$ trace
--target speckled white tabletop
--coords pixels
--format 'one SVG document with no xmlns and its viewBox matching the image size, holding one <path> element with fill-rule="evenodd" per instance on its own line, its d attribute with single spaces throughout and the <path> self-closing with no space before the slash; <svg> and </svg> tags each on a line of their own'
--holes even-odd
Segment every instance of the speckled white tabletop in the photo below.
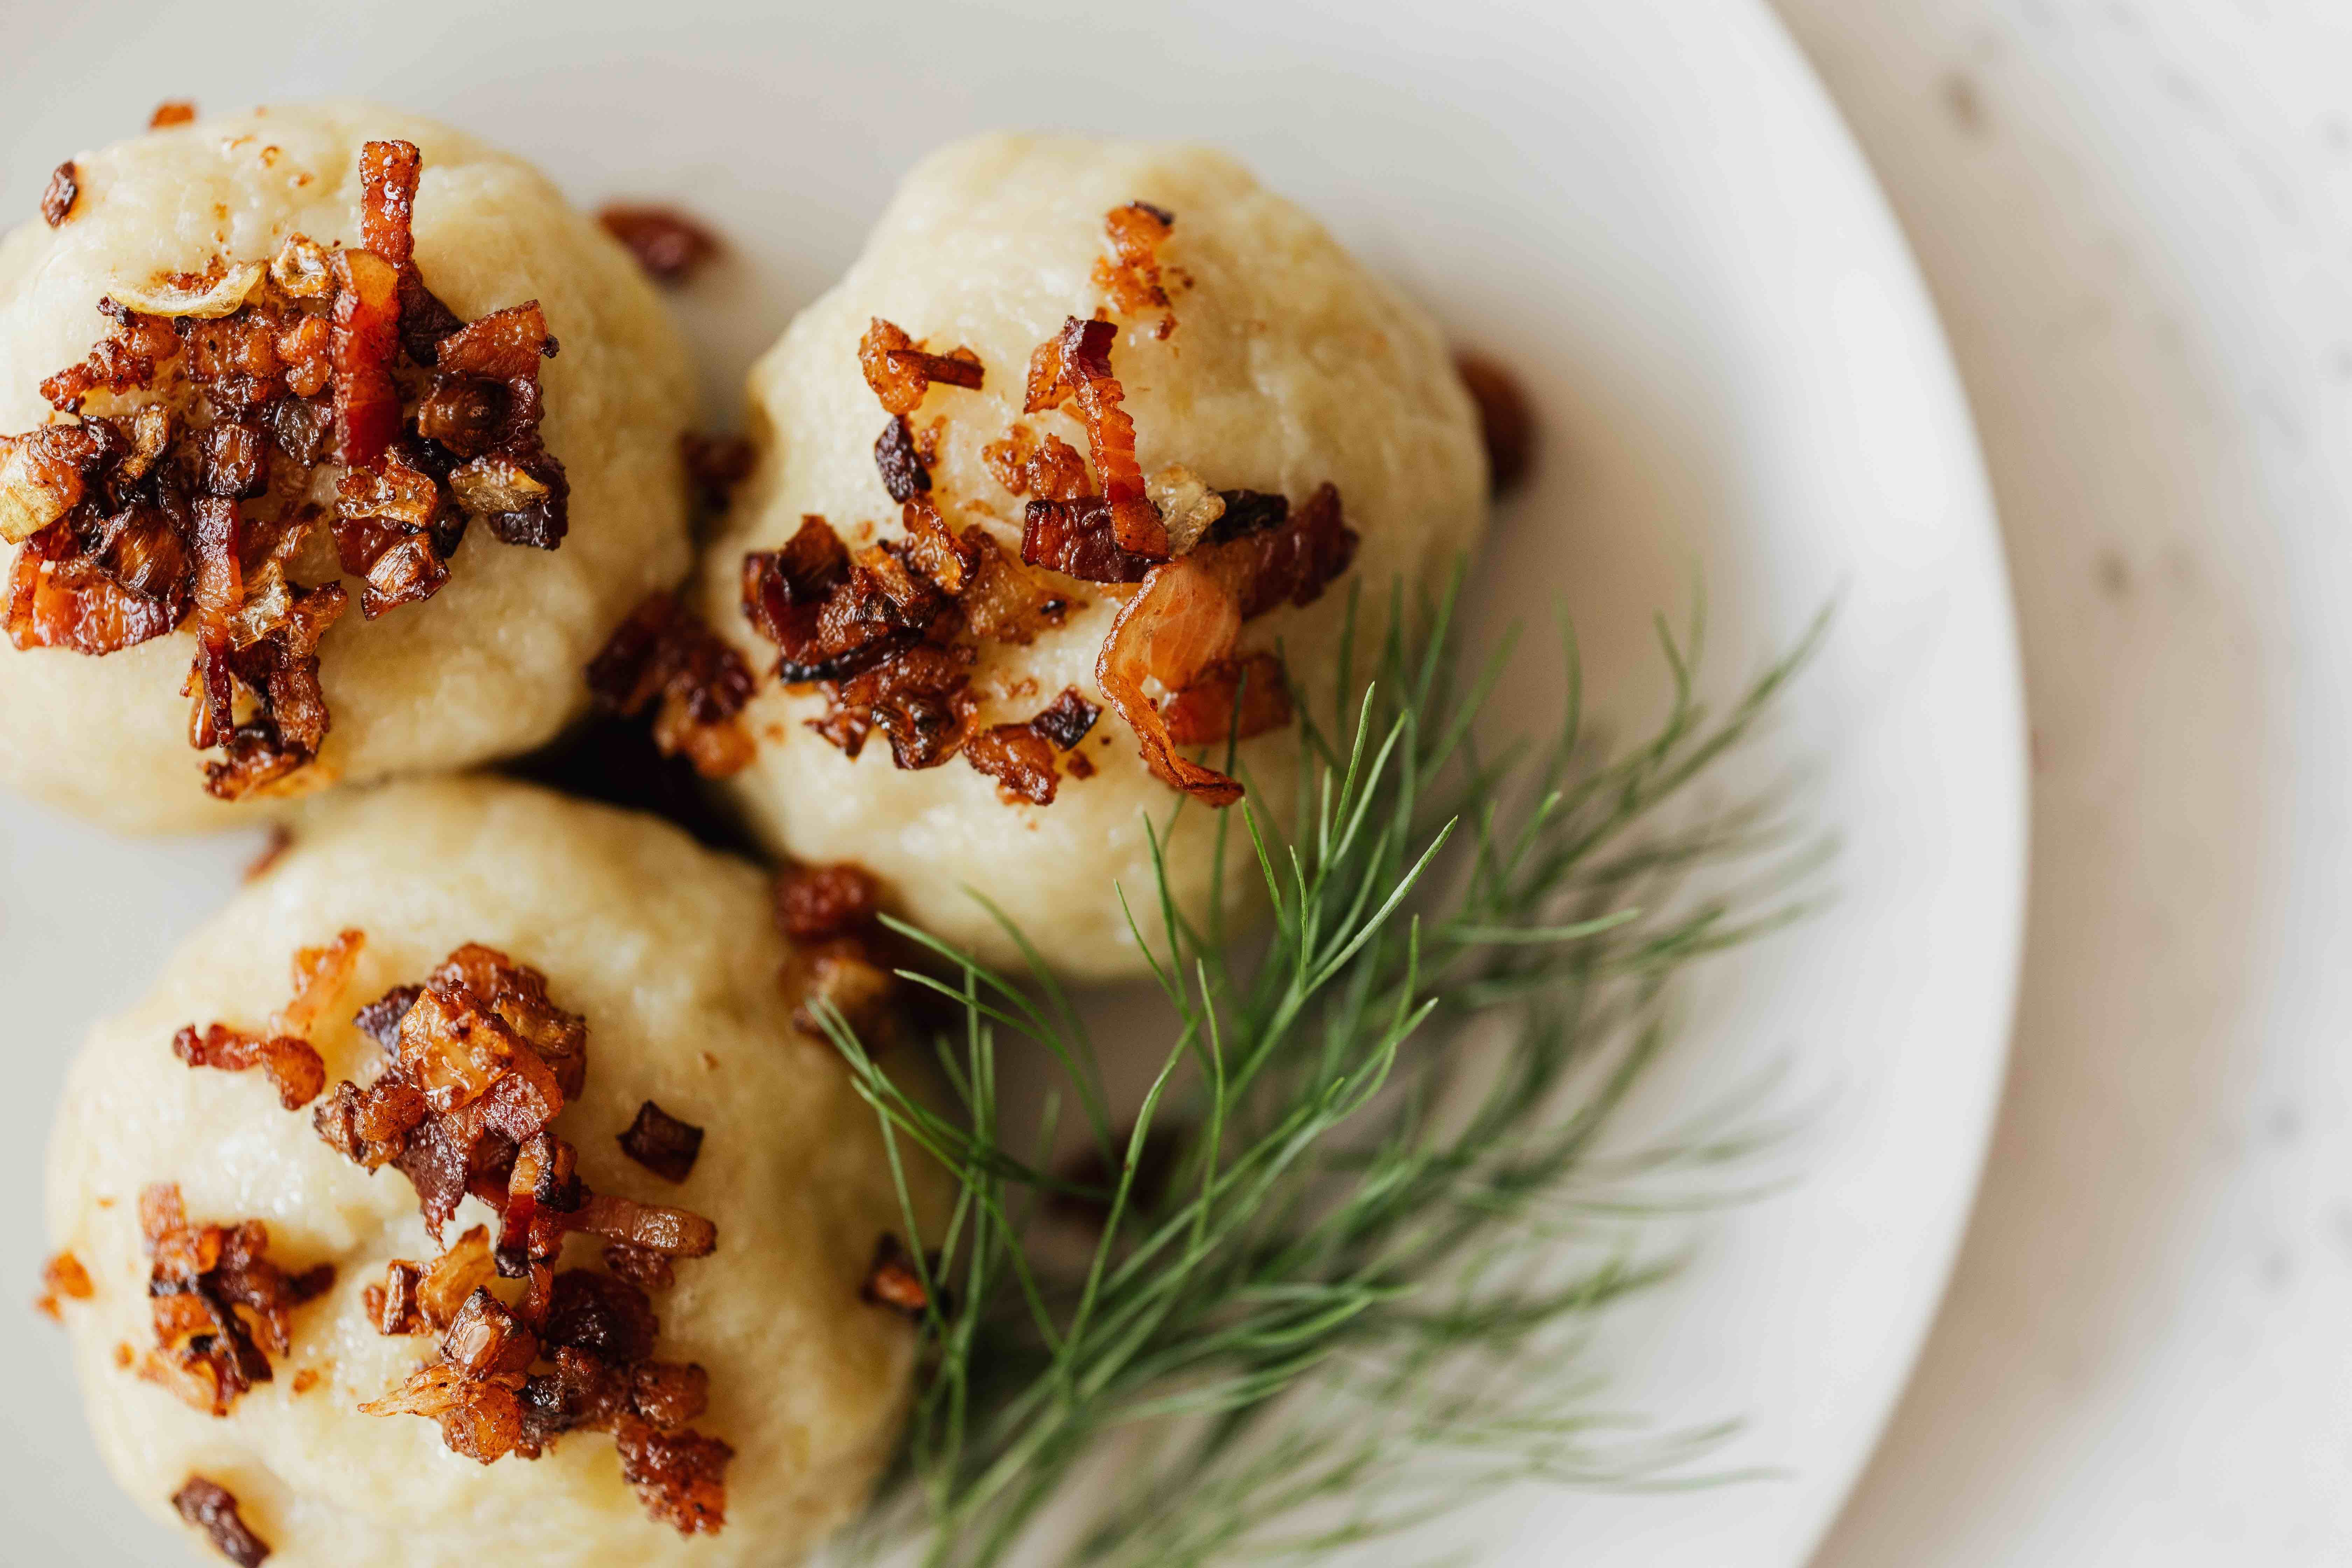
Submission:
<svg viewBox="0 0 2352 1568">
<path fill-rule="evenodd" d="M 2342 1563 L 2352 1558 L 2352 7 L 2338 0 L 1776 0 L 1851 122 L 1906 225 L 1949 330 L 1993 476 L 2019 599 L 2035 742 L 2034 875 L 2012 1077 L 1979 1209 L 1942 1316 L 1899 1413 L 1817 1568 Z"/>
</svg>

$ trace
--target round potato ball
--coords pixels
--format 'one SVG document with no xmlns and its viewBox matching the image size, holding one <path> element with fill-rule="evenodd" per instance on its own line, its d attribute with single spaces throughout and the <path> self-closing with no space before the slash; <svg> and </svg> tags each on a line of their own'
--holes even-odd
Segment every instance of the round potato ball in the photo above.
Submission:
<svg viewBox="0 0 2352 1568">
<path fill-rule="evenodd" d="M 832 1046 L 794 1026 L 799 992 L 759 873 L 656 821 L 500 781 L 395 784 L 326 805 L 286 855 L 186 942 L 143 1004 L 98 1026 L 73 1070 L 53 1136 L 47 1201 L 53 1241 L 86 1269 L 93 1293 L 60 1303 L 100 1450 L 137 1504 L 161 1518 L 192 1476 L 226 1489 L 278 1565 L 791 1563 L 859 1506 L 895 1440 L 918 1351 L 918 1327 L 906 1312 L 860 1298 L 883 1237 L 907 1231 L 878 1127 Z M 435 1337 L 381 1333 L 365 1298 L 395 1258 L 427 1264 L 437 1256 L 404 1168 L 364 1169 L 325 1142 L 311 1119 L 341 1079 L 369 1084 L 385 1055 L 353 1016 L 395 986 L 417 984 L 463 943 L 482 943 L 544 974 L 548 1000 L 586 1020 L 585 1083 L 553 1122 L 590 1191 L 684 1209 L 716 1223 L 716 1249 L 674 1262 L 675 1283 L 650 1288 L 658 1360 L 705 1368 L 709 1405 L 690 1427 L 730 1445 L 723 1529 L 689 1537 L 651 1517 L 625 1478 L 614 1437 L 593 1429 L 565 1433 L 540 1458 L 479 1462 L 449 1450 L 433 1420 L 356 1409 L 396 1389 L 436 1352 Z M 264 1222 L 269 1259 L 290 1274 L 331 1264 L 332 1286 L 291 1311 L 289 1351 L 220 1417 L 202 1412 L 141 1373 L 154 1346 L 141 1194 L 175 1182 L 190 1225 Z M 174 1031 L 219 1022 L 264 1034 L 288 1000 L 290 955 L 361 931 L 356 967 L 310 1032 L 331 1091 L 290 1112 L 264 1070 L 224 1071 L 175 1059 Z M 639 1164 L 618 1141 L 647 1100 L 703 1133 L 682 1183 Z M 572 1235 L 558 1267 L 607 1269 L 593 1236 Z M 445 1241 L 498 1216 L 469 1197 L 446 1227 Z M 909 1163 L 914 1201 L 933 1203 L 932 1168 Z"/>
<path fill-rule="evenodd" d="M 1475 412 L 1433 321 L 1351 258 L 1317 222 L 1223 153 L 1193 146 L 993 134 L 945 148 L 910 173 L 850 273 L 800 316 L 751 374 L 751 435 L 764 453 L 703 563 L 704 610 L 762 671 L 778 666 L 778 646 L 756 634 L 737 604 L 746 552 L 782 546 L 812 514 L 826 518 L 850 548 L 906 536 L 876 449 L 888 420 L 861 366 L 860 345 L 877 317 L 937 355 L 969 349 L 984 373 L 978 389 L 933 380 L 909 417 L 938 511 L 950 531 L 982 527 L 1017 562 L 1029 493 L 1010 489 L 986 450 L 1019 427 L 1087 456 L 1090 440 L 1073 406 L 1025 413 L 1033 351 L 1101 310 L 1117 331 L 1108 353 L 1144 476 L 1185 469 L 1206 489 L 1280 495 L 1296 515 L 1321 486 L 1334 486 L 1358 543 L 1350 567 L 1311 602 L 1253 618 L 1242 628 L 1241 653 L 1286 652 L 1288 675 L 1329 714 L 1342 623 L 1360 588 L 1358 669 L 1381 633 L 1392 588 L 1438 585 L 1485 525 L 1487 476 Z M 1064 974 L 1090 980 L 1134 975 L 1143 965 L 1118 893 L 1157 929 L 1149 823 L 1164 829 L 1180 796 L 1147 769 L 1129 728 L 1108 710 L 1058 773 L 1051 804 L 1019 799 L 964 760 L 903 769 L 877 734 L 853 759 L 808 725 L 826 713 L 824 696 L 770 682 L 748 712 L 758 756 L 726 786 L 749 825 L 781 853 L 854 858 L 880 875 L 915 921 L 998 963 L 1018 956 L 981 892 Z M 1044 574 L 1071 607 L 1027 641 L 972 637 L 968 733 L 1029 719 L 1067 689 L 1101 707 L 1097 655 L 1134 587 Z M 1111 211 L 1140 202 L 1173 219 L 1156 254 L 1165 308 L 1117 293 L 1102 276 Z M 1202 920 L 1214 882 L 1216 813 L 1189 803 L 1163 840 L 1176 906 Z M 1284 726 L 1242 744 L 1256 806 L 1286 824 L 1295 791 L 1297 738 Z M 1224 893 L 1236 921 L 1263 893 L 1239 823 L 1225 843 Z M 1151 498 L 1164 517 L 1181 505 L 1170 491 Z"/>
<path fill-rule="evenodd" d="M 414 264 L 425 287 L 465 321 L 536 300 L 561 352 L 538 363 L 544 443 L 569 479 L 569 533 L 553 551 L 502 542 L 478 519 L 446 563 L 449 578 L 434 596 L 363 618 L 361 577 L 345 573 L 323 526 L 285 574 L 299 584 L 341 582 L 351 598 L 316 653 L 331 727 L 302 785 L 455 769 L 539 746 L 587 708 L 583 666 L 646 594 L 676 584 L 690 564 L 679 442 L 693 404 L 680 335 L 634 261 L 536 170 L 455 130 L 369 104 L 279 107 L 157 130 L 71 161 L 75 198 L 57 224 L 34 216 L 0 243 L 0 431 L 17 436 L 60 418 L 39 391 L 44 379 L 80 363 L 110 328 L 100 301 L 126 293 L 151 300 L 161 278 L 271 259 L 298 233 L 323 246 L 361 246 L 362 149 L 370 141 L 406 141 L 423 154 L 413 214 Z M 122 831 L 181 830 L 226 824 L 279 808 L 265 791 L 228 804 L 209 795 L 184 691 L 196 647 L 193 617 L 173 631 L 94 658 L 71 647 L 0 645 L 0 783 Z M 340 469 L 329 460 L 316 472 L 313 494 L 332 508 Z M 0 584 L 25 546 L 0 542 Z"/>
</svg>

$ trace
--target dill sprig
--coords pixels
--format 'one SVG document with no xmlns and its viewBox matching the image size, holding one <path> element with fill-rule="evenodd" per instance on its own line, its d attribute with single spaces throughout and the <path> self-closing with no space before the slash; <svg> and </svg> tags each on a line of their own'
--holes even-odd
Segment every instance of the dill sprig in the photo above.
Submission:
<svg viewBox="0 0 2352 1568">
<path fill-rule="evenodd" d="M 1673 1262 L 1642 1243 L 1645 1178 L 1740 1152 L 1751 1132 L 1697 1124 L 1650 1150 L 1612 1150 L 1602 1136 L 1671 1034 L 1664 988 L 1689 964 L 1790 918 L 1786 861 L 1741 888 L 1698 889 L 1688 873 L 1788 845 L 1767 799 L 1696 813 L 1668 806 L 1750 731 L 1818 640 L 1821 623 L 1718 716 L 1698 696 L 1701 616 L 1679 637 L 1657 623 L 1674 697 L 1649 741 L 1607 758 L 1588 740 L 1574 637 L 1565 633 L 1566 710 L 1550 745 L 1482 757 L 1472 729 L 1508 649 L 1465 673 L 1452 618 L 1460 576 L 1409 633 L 1401 602 L 1360 696 L 1346 637 L 1328 721 L 1301 698 L 1299 832 L 1286 840 L 1250 805 L 1218 820 L 1217 865 L 1238 817 L 1274 907 L 1271 939 L 1234 948 L 1218 921 L 1196 930 L 1174 906 L 1163 870 L 1148 919 L 1129 913 L 1169 1007 L 1171 1039 L 1132 1120 L 1115 1120 L 1096 1047 L 1076 1005 L 1010 922 L 1030 973 L 1008 976 L 908 926 L 950 975 L 901 972 L 961 1007 L 961 1036 L 938 1041 L 946 1108 L 868 1056 L 837 1014 L 825 1022 L 882 1123 L 913 1234 L 904 1163 L 919 1149 L 954 1179 L 953 1211 L 925 1272 L 929 1353 L 899 1465 L 868 1527 L 869 1546 L 917 1536 L 926 1563 L 982 1568 L 1011 1553 L 1132 1568 L 1316 1554 L 1415 1525 L 1511 1481 L 1670 1479 L 1723 1429 L 1647 1435 L 1600 1414 L 1579 1344 L 1600 1310 L 1660 1279 Z M 1008 1037 L 1047 1054 L 1061 1081 L 1033 1150 L 1010 1146 L 997 1056 Z M 1083 1121 L 1093 1170 L 1049 1156 L 1063 1090 Z"/>
</svg>

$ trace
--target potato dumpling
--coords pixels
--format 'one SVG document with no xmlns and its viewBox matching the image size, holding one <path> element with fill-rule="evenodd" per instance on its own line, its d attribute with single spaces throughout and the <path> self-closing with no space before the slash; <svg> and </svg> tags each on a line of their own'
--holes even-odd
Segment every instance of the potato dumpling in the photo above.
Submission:
<svg viewBox="0 0 2352 1568">
<path fill-rule="evenodd" d="M 751 375 L 751 437 L 763 455 L 703 562 L 703 612 L 770 680 L 745 714 L 758 752 L 725 786 L 751 826 L 780 853 L 854 858 L 878 873 L 916 922 L 1001 962 L 1013 956 L 981 892 L 1068 975 L 1116 978 L 1142 968 L 1116 889 L 1156 925 L 1148 826 L 1193 795 L 1165 842 L 1177 907 L 1197 921 L 1210 900 L 1216 812 L 1241 794 L 1222 765 L 1232 735 L 1259 806 L 1286 820 L 1295 789 L 1290 682 L 1330 714 L 1341 623 L 1360 589 L 1358 679 L 1400 582 L 1409 595 L 1438 584 L 1485 526 L 1487 473 L 1473 405 L 1433 321 L 1352 259 L 1316 222 L 1218 152 L 1175 145 L 993 134 L 946 148 L 912 172 L 844 281 L 801 314 Z M 1257 886 L 1239 823 L 1227 841 L 1226 896 L 1239 916 Z"/>
<path fill-rule="evenodd" d="M 681 339 L 635 262 L 537 171 L 456 131 L 375 106 L 343 103 L 267 110 L 157 129 L 61 167 L 40 213 L 0 242 L 0 782 L 121 830 L 174 830 L 227 823 L 325 784 L 463 767 L 543 743 L 589 704 L 582 668 L 634 605 L 690 565 L 679 443 L 693 402 Z"/>
<path fill-rule="evenodd" d="M 145 1003 L 97 1026 L 72 1074 L 53 1136 L 47 1197 L 58 1301 L 102 1457 L 140 1506 L 168 1520 L 182 1498 L 198 1539 L 222 1492 L 277 1565 L 789 1564 L 859 1506 L 895 1439 L 917 1354 L 921 1292 L 879 1130 L 833 1047 L 794 1023 L 815 967 L 778 935 L 762 876 L 656 821 L 498 781 L 394 784 L 327 805 L 277 864 L 185 943 Z M 934 1170 L 909 1163 L 913 1198 L 932 1215 Z M 222 1337 L 213 1306 L 234 1313 L 243 1336 Z"/>
</svg>

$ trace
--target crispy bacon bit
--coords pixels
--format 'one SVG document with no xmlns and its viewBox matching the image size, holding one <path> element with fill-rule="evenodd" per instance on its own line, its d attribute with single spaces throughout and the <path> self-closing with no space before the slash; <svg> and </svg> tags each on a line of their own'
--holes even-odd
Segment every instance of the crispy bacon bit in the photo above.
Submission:
<svg viewBox="0 0 2352 1568">
<path fill-rule="evenodd" d="M 872 924 L 880 908 L 881 887 L 872 873 L 855 863 L 793 866 L 779 873 L 775 882 L 775 908 L 780 930 L 795 943 L 815 943 L 860 933 Z"/>
<path fill-rule="evenodd" d="M 31 537 L 12 565 L 5 616 L 9 638 L 17 649 L 63 648 L 95 657 L 109 654 L 170 633 L 184 612 L 179 606 L 129 592 L 109 576 L 98 563 L 75 552 L 78 542 L 68 522 L 58 522 Z"/>
<path fill-rule="evenodd" d="M 913 1258 L 903 1242 L 896 1234 L 885 1233 L 878 1241 L 866 1279 L 860 1289 L 860 1300 L 870 1305 L 888 1306 L 913 1319 L 921 1319 L 930 1302 Z"/>
<path fill-rule="evenodd" d="M 1135 430 L 1132 419 L 1122 408 L 1123 390 L 1111 370 L 1110 353 L 1117 337 L 1117 327 L 1104 320 L 1083 321 L 1072 316 L 1058 335 L 1040 345 L 1032 361 L 1024 412 L 1037 413 L 1076 400 L 1078 417 L 1087 432 L 1091 458 L 1103 484 L 1102 500 L 1109 507 L 1112 535 L 1120 550 L 1154 560 L 1165 560 L 1170 552 L 1166 531 L 1146 492 L 1145 480 L 1135 456 Z"/>
<path fill-rule="evenodd" d="M 719 253 L 719 240 L 707 227 L 669 207 L 615 204 L 602 208 L 596 216 L 601 227 L 629 250 L 649 277 L 665 285 L 682 284 Z"/>
<path fill-rule="evenodd" d="M 148 127 L 151 131 L 168 128 L 191 122 L 196 118 L 196 106 L 193 100 L 165 100 L 158 105 L 151 116 Z"/>
<path fill-rule="evenodd" d="M 299 1038 L 263 1037 L 245 1034 L 215 1022 L 200 1034 L 194 1026 L 182 1026 L 173 1040 L 173 1055 L 191 1067 L 238 1072 L 260 1066 L 277 1089 L 283 1107 L 290 1111 L 309 1103 L 324 1088 L 325 1066 L 316 1050 Z"/>
<path fill-rule="evenodd" d="M 71 216 L 79 195 L 79 172 L 75 163 L 68 161 L 56 167 L 44 191 L 38 208 L 47 225 L 54 229 L 61 226 Z"/>
<path fill-rule="evenodd" d="M 396 1055 L 399 1043 L 399 1023 L 422 993 L 423 986 L 403 985 L 396 987 L 360 1009 L 353 1016 L 354 1026 L 367 1035 L 387 1052 Z"/>
<path fill-rule="evenodd" d="M 1536 437 L 1533 417 L 1517 376 L 1500 363 L 1473 352 L 1456 354 L 1455 367 L 1476 406 L 1482 437 L 1489 464 L 1490 492 L 1499 497 L 1517 489 L 1531 469 Z"/>
<path fill-rule="evenodd" d="M 740 771 L 752 761 L 756 748 L 738 718 L 756 689 L 753 675 L 740 655 L 673 594 L 658 591 L 643 601 L 588 666 L 585 678 L 599 708 L 625 717 L 638 715 L 658 699 L 660 705 L 654 725 L 655 739 L 663 755 L 686 754 L 704 777 L 721 777 Z"/>
<path fill-rule="evenodd" d="M 1171 738 L 1178 745 L 1223 743 L 1229 738 L 1242 741 L 1287 725 L 1294 715 L 1281 658 L 1271 653 L 1260 652 L 1213 663 L 1189 685 L 1164 700 L 1160 708 Z"/>
<path fill-rule="evenodd" d="M 193 1475 L 171 1499 L 172 1505 L 185 1522 L 205 1531 L 215 1550 L 239 1568 L 257 1568 L 271 1555 L 271 1549 L 242 1520 L 236 1497 L 226 1489 L 201 1476 Z"/>
<path fill-rule="evenodd" d="M 877 316 L 859 344 L 859 361 L 865 378 L 888 414 L 912 415 L 933 383 L 977 390 L 983 384 L 983 368 L 975 353 L 961 346 L 949 355 L 931 354 L 897 325 Z"/>
<path fill-rule="evenodd" d="M 753 471 L 758 452 L 747 439 L 731 436 L 706 437 L 688 431 L 681 436 L 681 450 L 688 476 L 699 506 L 708 512 L 721 512 L 727 506 L 734 489 Z"/>
<path fill-rule="evenodd" d="M 1102 709 L 1083 698 L 1075 688 L 1066 688 L 1048 707 L 1034 716 L 1027 725 L 1059 751 L 1069 752 L 1084 740 L 1098 719 Z"/>
<path fill-rule="evenodd" d="M 616 1138 L 627 1157 L 666 1180 L 677 1184 L 687 1180 L 697 1160 L 704 1134 L 703 1129 L 672 1117 L 650 1099 L 642 1103 L 631 1126 Z"/>
<path fill-rule="evenodd" d="M 884 428 L 874 447 L 875 458 L 885 486 L 894 501 L 911 502 L 917 495 L 931 489 L 931 477 L 917 451 L 912 428 L 905 414 L 895 414 Z"/>
<path fill-rule="evenodd" d="M 1064 690 L 1054 703 L 1024 723 L 1001 723 L 973 736 L 964 744 L 963 754 L 971 767 L 999 781 L 1001 795 L 1041 805 L 1050 805 L 1056 796 L 1058 781 L 1054 755 L 1078 743 L 1097 718 L 1100 710 L 1071 688 Z"/>
<path fill-rule="evenodd" d="M 1052 745 L 1024 723 L 1002 723 L 981 731 L 965 741 L 961 752 L 970 767 L 998 781 L 1000 795 L 1009 802 L 1019 800 L 1040 805 L 1050 805 L 1055 797 L 1058 781 Z"/>
<path fill-rule="evenodd" d="M 362 188 L 360 226 L 362 247 L 397 268 L 408 267 L 413 258 L 412 227 L 415 199 L 421 174 L 422 157 L 415 144 L 400 141 L 379 141 L 364 143 L 359 163 Z"/>
<path fill-rule="evenodd" d="M 1088 493 L 1089 482 L 1085 461 L 1076 449 L 1049 433 L 1040 439 L 1026 426 L 1015 423 L 1003 438 L 982 447 L 982 460 L 1007 491 L 1014 495 L 1033 495 L 1042 500 L 1076 501 Z"/>
<path fill-rule="evenodd" d="M 88 1272 L 71 1251 L 60 1251 L 47 1260 L 42 1272 L 43 1293 L 35 1301 L 36 1308 L 53 1321 L 61 1321 L 60 1299 L 90 1300 L 96 1292 Z"/>
<path fill-rule="evenodd" d="M 615 1443 L 622 1458 L 623 1474 L 654 1520 L 673 1525 L 682 1535 L 719 1532 L 725 1521 L 725 1470 L 734 1453 L 723 1441 L 689 1432 L 667 1432 L 646 1421 L 624 1415 L 614 1426 Z"/>
<path fill-rule="evenodd" d="M 1025 508 L 1022 545 L 1023 562 L 1087 582 L 1118 584 L 1140 582 L 1156 563 L 1152 558 L 1126 551 L 1117 542 L 1111 505 L 1100 497 L 1088 496 L 1071 501 L 1031 500 Z"/>
<path fill-rule="evenodd" d="M 1163 285 L 1157 252 L 1172 229 L 1174 215 L 1151 204 L 1139 201 L 1110 210 L 1105 221 L 1111 254 L 1097 259 L 1092 281 L 1108 295 L 1113 310 L 1122 315 L 1138 315 L 1152 310 L 1170 311 L 1171 300 Z M 1155 335 L 1164 340 L 1174 330 L 1173 313 L 1165 315 Z"/>
<path fill-rule="evenodd" d="M 228 261 L 124 288 L 99 306 L 111 326 L 84 361 L 44 380 L 42 395 L 79 422 L 0 438 L 0 539 L 26 545 L 10 570 L 4 616 L 13 643 L 102 656 L 194 623 L 191 743 L 224 753 L 206 768 L 208 791 L 223 798 L 292 791 L 326 781 L 312 766 L 330 723 L 317 673 L 317 640 L 347 603 L 341 584 L 295 584 L 287 574 L 321 514 L 311 500 L 315 468 L 330 458 L 343 465 L 331 524 L 341 570 L 365 579 L 361 608 L 370 619 L 441 587 L 469 517 L 482 515 L 503 541 L 551 547 L 564 533 L 568 482 L 541 441 L 538 359 L 555 351 L 535 302 L 495 313 L 467 328 L 433 296 L 415 270 L 411 226 L 421 159 L 411 144 L 379 141 L 361 152 L 361 247 L 327 247 L 295 234 L 268 260 Z"/>
<path fill-rule="evenodd" d="M 190 1225 L 176 1184 L 156 1184 L 140 1193 L 141 1228 L 152 1263 L 148 1295 L 158 1349 L 148 1353 L 140 1375 L 164 1386 L 199 1411 L 224 1416 L 247 1388 L 273 1378 L 268 1356 L 289 1351 L 290 1310 L 331 1288 L 334 1270 L 327 1265 L 290 1278 L 265 1257 L 269 1239 L 263 1222 L 249 1219 L 231 1227 Z"/>
</svg>

